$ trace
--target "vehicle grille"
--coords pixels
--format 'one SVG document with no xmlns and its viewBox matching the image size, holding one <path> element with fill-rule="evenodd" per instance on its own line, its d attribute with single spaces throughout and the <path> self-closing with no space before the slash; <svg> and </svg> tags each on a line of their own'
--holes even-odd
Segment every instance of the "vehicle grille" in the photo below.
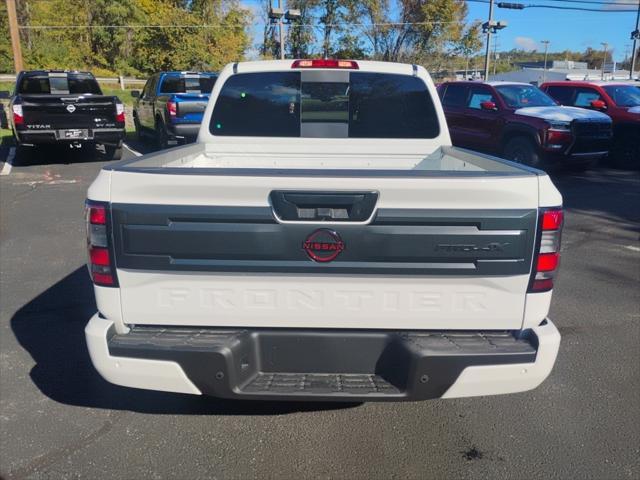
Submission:
<svg viewBox="0 0 640 480">
<path fill-rule="evenodd" d="M 573 131 L 576 136 L 580 137 L 585 136 L 601 138 L 607 138 L 611 136 L 612 132 L 612 128 L 611 123 L 607 122 L 589 122 L 573 121 Z"/>
<path fill-rule="evenodd" d="M 610 122 L 594 122 L 574 121 L 572 125 L 575 138 L 575 142 L 571 149 L 571 153 L 580 153 L 603 152 L 609 150 L 612 133 L 612 127 Z"/>
</svg>

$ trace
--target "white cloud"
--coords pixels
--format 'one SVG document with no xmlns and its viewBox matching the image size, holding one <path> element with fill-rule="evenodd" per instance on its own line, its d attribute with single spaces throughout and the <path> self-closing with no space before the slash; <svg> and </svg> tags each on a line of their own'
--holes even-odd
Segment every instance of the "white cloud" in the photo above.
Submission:
<svg viewBox="0 0 640 480">
<path fill-rule="evenodd" d="M 530 37 L 525 37 L 519 36 L 514 39 L 515 44 L 520 48 L 526 51 L 531 51 L 538 50 L 538 44 L 534 39 Z"/>
</svg>

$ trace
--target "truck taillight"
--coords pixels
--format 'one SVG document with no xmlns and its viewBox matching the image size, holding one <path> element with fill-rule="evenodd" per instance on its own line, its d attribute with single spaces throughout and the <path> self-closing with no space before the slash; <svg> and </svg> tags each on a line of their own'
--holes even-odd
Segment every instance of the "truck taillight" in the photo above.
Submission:
<svg viewBox="0 0 640 480">
<path fill-rule="evenodd" d="M 347 69 L 359 69 L 358 62 L 351 60 L 323 59 L 306 59 L 302 60 L 295 60 L 292 64 L 291 68 L 324 68 Z"/>
<path fill-rule="evenodd" d="M 87 232 L 88 266 L 93 283 L 100 286 L 108 286 L 112 287 L 117 286 L 117 281 L 115 273 L 112 255 L 109 246 L 108 226 L 109 222 L 107 205 L 98 202 L 86 201 L 85 213 Z"/>
<path fill-rule="evenodd" d="M 120 103 L 116 103 L 116 122 L 119 123 L 125 123 L 125 112 L 124 105 Z"/>
<path fill-rule="evenodd" d="M 563 223 L 563 211 L 559 208 L 550 208 L 541 211 L 539 224 L 540 228 L 540 241 L 530 284 L 529 292 L 542 292 L 551 290 L 553 287 L 553 280 L 559 266 L 560 254 L 561 234 Z"/>
<path fill-rule="evenodd" d="M 18 104 L 14 104 L 12 108 L 13 112 L 13 117 L 14 125 L 23 125 L 24 123 L 24 118 L 22 105 Z"/>
<path fill-rule="evenodd" d="M 177 115 L 177 106 L 176 102 L 172 101 L 168 101 L 167 104 L 167 110 L 170 116 L 172 117 L 176 117 Z"/>
</svg>

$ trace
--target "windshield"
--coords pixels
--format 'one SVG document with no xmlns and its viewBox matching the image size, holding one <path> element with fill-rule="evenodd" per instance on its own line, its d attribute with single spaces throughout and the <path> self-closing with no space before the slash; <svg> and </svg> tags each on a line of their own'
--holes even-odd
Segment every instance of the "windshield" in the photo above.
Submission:
<svg viewBox="0 0 640 480">
<path fill-rule="evenodd" d="M 536 87 L 528 85 L 517 85 L 501 85 L 494 87 L 498 92 L 507 105 L 512 108 L 536 107 L 545 106 L 556 106 L 557 104 L 553 99 Z"/>
<path fill-rule="evenodd" d="M 611 86 L 604 86 L 603 88 L 616 104 L 617 106 L 628 107 L 640 106 L 640 88 L 630 85 L 613 85 Z"/>
<path fill-rule="evenodd" d="M 314 137 L 327 138 L 436 138 L 440 130 L 437 116 L 433 102 L 424 82 L 415 76 L 359 72 L 329 72 L 325 71 L 301 72 L 238 73 L 226 81 L 216 102 L 210 124 L 211 134 L 219 136 Z"/>
<path fill-rule="evenodd" d="M 98 84 L 94 77 L 89 74 L 63 73 L 55 73 L 50 74 L 44 73 L 28 73 L 23 75 L 18 86 L 17 93 L 22 94 L 95 94 L 99 95 L 102 93 Z"/>
<path fill-rule="evenodd" d="M 175 75 L 171 74 L 164 77 L 160 90 L 161 93 L 184 93 L 209 94 L 212 90 L 217 77 L 213 75 L 206 75 L 199 76 L 195 75 L 191 76 Z"/>
</svg>

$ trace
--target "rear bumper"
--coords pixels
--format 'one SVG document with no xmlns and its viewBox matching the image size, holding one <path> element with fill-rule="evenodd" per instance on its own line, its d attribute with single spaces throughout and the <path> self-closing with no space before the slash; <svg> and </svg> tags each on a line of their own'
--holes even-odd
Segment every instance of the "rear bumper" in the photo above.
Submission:
<svg viewBox="0 0 640 480">
<path fill-rule="evenodd" d="M 82 138 L 66 139 L 59 136 L 56 130 L 40 130 L 36 131 L 26 130 L 19 130 L 16 132 L 18 143 L 33 145 L 48 144 L 56 144 L 85 143 L 97 143 L 109 145 L 117 145 L 125 139 L 125 128 L 110 128 L 108 129 L 99 129 L 89 130 L 89 136 Z"/>
<path fill-rule="evenodd" d="M 392 401 L 460 397 L 512 393 L 536 388 L 549 374 L 555 362 L 561 338 L 555 326 L 549 320 L 515 338 L 510 332 L 365 331 L 265 329 L 207 329 L 136 327 L 124 335 L 116 334 L 112 322 L 95 314 L 85 329 L 89 352 L 95 368 L 108 381 L 122 386 L 184 393 L 203 394 L 226 398 L 272 400 Z"/>
<path fill-rule="evenodd" d="M 167 124 L 167 130 L 170 135 L 176 138 L 188 140 L 192 140 L 196 138 L 198 134 L 200 127 L 200 123 L 194 124 Z"/>
</svg>

